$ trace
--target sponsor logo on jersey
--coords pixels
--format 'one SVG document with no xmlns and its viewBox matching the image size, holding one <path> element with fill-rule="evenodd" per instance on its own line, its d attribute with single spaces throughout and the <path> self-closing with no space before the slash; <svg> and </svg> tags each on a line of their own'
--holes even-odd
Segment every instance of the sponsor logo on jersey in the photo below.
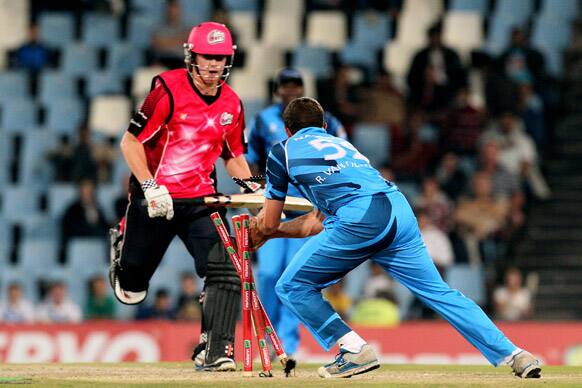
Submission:
<svg viewBox="0 0 582 388">
<path fill-rule="evenodd" d="M 225 36 L 224 32 L 216 29 L 211 31 L 210 31 L 208 35 L 207 36 L 207 42 L 212 45 L 223 43 L 225 40 Z"/>
<path fill-rule="evenodd" d="M 225 125 L 233 124 L 232 123 L 233 119 L 233 115 L 227 112 L 223 112 L 220 118 L 220 124 L 224 126 Z"/>
</svg>

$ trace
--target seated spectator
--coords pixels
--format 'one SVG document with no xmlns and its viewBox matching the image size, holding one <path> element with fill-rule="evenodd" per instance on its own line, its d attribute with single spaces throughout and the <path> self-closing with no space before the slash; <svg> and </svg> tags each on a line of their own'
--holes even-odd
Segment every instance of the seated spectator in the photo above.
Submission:
<svg viewBox="0 0 582 388">
<path fill-rule="evenodd" d="M 422 208 L 416 212 L 416 216 L 421 234 L 429 254 L 442 277 L 444 277 L 448 268 L 454 263 L 454 257 L 453 248 L 450 240 L 444 232 L 433 224 L 431 219 L 425 210 Z"/>
<path fill-rule="evenodd" d="M 119 155 L 117 140 L 115 137 L 108 137 L 105 142 L 94 143 L 91 149 L 93 158 L 94 158 L 96 165 L 96 171 L 97 181 L 101 183 L 111 183 L 113 172 L 113 163 Z"/>
<path fill-rule="evenodd" d="M 400 315 L 398 306 L 393 297 L 378 297 L 370 299 L 365 299 L 357 304 L 351 316 L 350 323 L 357 325 L 376 327 L 396 327 L 400 322 Z"/>
<path fill-rule="evenodd" d="M 460 165 L 460 160 L 458 155 L 453 152 L 446 152 L 443 156 L 436 170 L 435 175 L 437 181 L 445 194 L 454 201 L 463 193 L 467 185 L 467 175 Z"/>
<path fill-rule="evenodd" d="M 62 135 L 58 145 L 47 153 L 47 158 L 52 166 L 52 170 L 53 180 L 56 182 L 72 182 L 73 166 L 73 156 L 75 149 L 71 143 L 69 135 Z"/>
<path fill-rule="evenodd" d="M 382 267 L 375 263 L 372 263 L 370 267 L 371 275 L 364 287 L 364 298 L 375 298 L 379 296 L 382 292 L 389 292 L 392 290 L 393 284 L 392 280 L 386 273 Z"/>
<path fill-rule="evenodd" d="M 404 97 L 392 83 L 391 76 L 385 70 L 381 70 L 379 77 L 370 87 L 362 90 L 359 106 L 360 113 L 358 115 L 360 120 L 371 123 L 376 123 L 393 125 L 401 127 L 404 123 L 406 108 Z"/>
<path fill-rule="evenodd" d="M 95 184 L 90 180 L 82 180 L 79 185 L 79 198 L 68 206 L 61 221 L 61 260 L 64 261 L 67 244 L 73 237 L 97 237 L 106 238 L 109 226 L 108 222 L 105 218 L 103 211 L 97 202 L 95 196 Z"/>
<path fill-rule="evenodd" d="M 339 314 L 342 319 L 347 320 L 349 314 L 352 307 L 352 301 L 350 297 L 346 294 L 343 288 L 343 280 L 342 280 L 330 286 L 324 290 L 324 298 L 328 301 L 335 311 Z"/>
<path fill-rule="evenodd" d="M 518 107 L 521 118 L 523 120 L 527 134 L 532 137 L 538 148 L 542 148 L 544 144 L 544 140 L 546 136 L 545 131 L 545 119 L 544 104 L 540 97 L 533 88 L 532 83 L 526 80 L 520 83 L 518 87 L 519 93 L 519 100 Z"/>
<path fill-rule="evenodd" d="M 17 283 L 12 283 L 8 285 L 7 293 L 7 297 L 5 301 L 0 301 L 0 323 L 30 323 L 34 321 L 34 309 L 31 303 L 23 297 L 22 287 Z"/>
<path fill-rule="evenodd" d="M 421 193 L 413 202 L 413 207 L 422 209 L 424 214 L 430 219 L 432 225 L 444 232 L 448 232 L 453 228 L 452 220 L 453 204 L 442 190 L 440 189 L 439 184 L 435 177 L 425 177 L 422 182 L 422 189 Z"/>
<path fill-rule="evenodd" d="M 525 319 L 531 316 L 533 310 L 532 301 L 532 297 L 528 289 L 522 286 L 522 275 L 518 268 L 513 267 L 507 270 L 505 274 L 504 285 L 495 289 L 493 296 L 496 316 L 501 320 L 515 321 Z"/>
<path fill-rule="evenodd" d="M 394 174 L 394 172 L 390 164 L 385 164 L 380 167 L 379 171 L 383 178 L 386 180 L 390 182 L 394 182 L 396 178 Z"/>
<path fill-rule="evenodd" d="M 501 151 L 500 160 L 500 164 L 506 168 L 509 172 L 514 174 L 524 181 L 535 196 L 541 199 L 547 199 L 551 195 L 550 190 L 546 182 L 539 169 L 537 152 L 531 137 L 526 134 L 523 128 L 523 124 L 519 118 L 511 111 L 505 111 L 499 118 L 487 131 L 483 133 L 480 139 L 480 145 L 493 141 L 499 145 Z"/>
<path fill-rule="evenodd" d="M 62 282 L 55 282 L 50 286 L 48 298 L 37 308 L 37 321 L 45 323 L 77 323 L 82 321 L 82 312 L 80 307 L 68 298 L 65 284 Z"/>
<path fill-rule="evenodd" d="M 458 90 L 454 104 L 449 114 L 447 128 L 443 137 L 445 144 L 442 144 L 445 148 L 463 156 L 475 156 L 477 152 L 477 142 L 485 125 L 485 116 L 484 112 L 471 104 L 469 97 L 469 89 L 465 87 Z"/>
<path fill-rule="evenodd" d="M 166 20 L 159 27 L 155 29 L 152 35 L 152 51 L 153 61 L 160 63 L 170 68 L 179 68 L 184 66 L 184 60 L 183 43 L 187 41 L 191 27 L 182 23 L 182 13 L 178 1 L 174 0 L 167 1 L 166 16 Z"/>
<path fill-rule="evenodd" d="M 317 92 L 319 101 L 324 109 L 328 111 L 336 117 L 344 126 L 349 134 L 354 124 L 357 120 L 358 110 L 359 86 L 351 80 L 350 75 L 352 68 L 348 65 L 341 65 L 335 70 L 333 76 L 329 79 L 317 81 Z"/>
<path fill-rule="evenodd" d="M 513 82 L 518 83 L 524 80 L 533 80 L 537 87 L 538 83 L 545 77 L 545 60 L 543 55 L 537 50 L 529 45 L 528 38 L 525 29 L 518 27 L 512 28 L 510 43 L 507 49 L 503 52 L 499 58 L 499 64 L 501 71 L 505 73 Z"/>
<path fill-rule="evenodd" d="M 195 275 L 191 273 L 184 273 L 181 278 L 181 293 L 179 296 L 177 304 L 177 319 L 184 320 L 199 321 L 201 317 L 200 293 L 198 293 L 195 277 Z"/>
<path fill-rule="evenodd" d="M 516 193 L 520 192 L 520 185 L 517 176 L 509 172 L 504 166 L 500 164 L 500 150 L 499 146 L 496 142 L 490 141 L 483 145 L 480 152 L 480 159 L 479 170 L 488 174 L 492 180 L 493 190 L 493 196 L 500 197 L 509 198 Z"/>
<path fill-rule="evenodd" d="M 51 53 L 49 49 L 39 40 L 39 26 L 33 23 L 29 28 L 28 35 L 28 41 L 18 48 L 17 48 L 13 54 L 13 67 L 25 69 L 35 73 L 50 65 Z"/>
<path fill-rule="evenodd" d="M 155 319 L 170 320 L 175 320 L 175 310 L 171 305 L 171 301 L 167 289 L 160 289 L 156 292 L 155 299 L 153 305 L 140 304 L 136 316 L 137 320 Z"/>
<path fill-rule="evenodd" d="M 115 303 L 112 296 L 108 292 L 109 288 L 106 283 L 104 277 L 95 277 L 89 281 L 89 293 L 86 304 L 85 313 L 86 319 L 113 319 L 115 314 Z"/>
<path fill-rule="evenodd" d="M 467 250 L 469 261 L 473 263 L 480 263 L 484 261 L 488 261 L 493 258 L 489 257 L 481 258 L 481 243 L 488 239 L 493 238 L 496 233 L 500 232 L 505 225 L 509 212 L 509 204 L 507 200 L 502 198 L 496 199 L 493 195 L 491 178 L 486 173 L 478 172 L 473 176 L 472 181 L 473 196 L 470 198 L 464 198 L 459 200 L 454 216 L 459 234 L 463 237 Z"/>
</svg>

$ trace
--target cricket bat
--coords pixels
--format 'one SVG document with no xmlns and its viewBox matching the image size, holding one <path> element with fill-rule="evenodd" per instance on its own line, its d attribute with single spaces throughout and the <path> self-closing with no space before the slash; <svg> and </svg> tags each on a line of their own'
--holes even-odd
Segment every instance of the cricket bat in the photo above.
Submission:
<svg viewBox="0 0 582 388">
<path fill-rule="evenodd" d="M 258 209 L 264 206 L 265 198 L 263 194 L 232 194 L 230 195 L 220 195 L 206 196 L 202 198 L 190 199 L 174 199 L 174 202 L 178 203 L 183 202 L 204 204 L 208 206 L 218 206 L 236 208 Z M 284 210 L 289 211 L 302 211 L 307 212 L 313 210 L 313 205 L 307 200 L 303 198 L 287 196 L 285 201 Z"/>
</svg>

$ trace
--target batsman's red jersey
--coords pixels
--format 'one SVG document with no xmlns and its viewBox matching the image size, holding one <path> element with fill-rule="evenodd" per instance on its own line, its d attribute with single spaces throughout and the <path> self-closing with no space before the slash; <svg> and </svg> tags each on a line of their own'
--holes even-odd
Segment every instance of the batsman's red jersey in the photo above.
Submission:
<svg viewBox="0 0 582 388">
<path fill-rule="evenodd" d="M 151 92 L 146 98 L 141 108 L 132 118 L 128 130 L 144 144 L 148 165 L 158 184 L 166 186 L 173 198 L 193 198 L 215 193 L 214 181 L 211 177 L 216 160 L 221 156 L 226 159 L 242 155 L 245 150 L 244 132 L 245 126 L 244 114 L 241 102 L 236 93 L 225 83 L 219 88 L 216 96 L 203 96 L 194 85 L 185 68 L 163 72 L 153 80 Z"/>
</svg>

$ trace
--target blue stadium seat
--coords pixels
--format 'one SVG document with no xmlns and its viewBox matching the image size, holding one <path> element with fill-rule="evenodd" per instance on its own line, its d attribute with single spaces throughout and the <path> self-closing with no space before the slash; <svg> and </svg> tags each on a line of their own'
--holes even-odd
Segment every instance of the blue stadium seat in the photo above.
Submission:
<svg viewBox="0 0 582 388">
<path fill-rule="evenodd" d="M 459 290 L 459 291 L 479 305 L 483 305 L 486 301 L 486 297 L 484 283 L 484 275 L 483 270 L 480 266 L 464 264 L 455 264 L 447 269 L 446 274 L 446 281 L 451 288 Z"/>
<path fill-rule="evenodd" d="M 98 186 L 97 191 L 97 200 L 99 204 L 102 208 L 105 213 L 105 217 L 110 220 L 115 220 L 115 201 L 122 193 L 120 187 L 116 184 L 117 182 L 115 180 L 114 184 L 106 185 L 102 185 Z M 125 195 L 125 193 L 122 194 Z"/>
<path fill-rule="evenodd" d="M 56 219 L 60 219 L 63 215 L 66 209 L 71 203 L 77 199 L 78 195 L 78 189 L 76 185 L 71 183 L 57 183 L 59 184 L 54 184 L 49 187 L 47 195 L 48 205 L 48 214 Z"/>
<path fill-rule="evenodd" d="M 359 151 L 361 153 L 369 159 L 371 164 L 376 167 L 379 167 L 389 160 L 391 142 L 389 129 L 386 125 L 361 123 L 354 127 L 352 135 L 353 144 Z"/>
<path fill-rule="evenodd" d="M 90 13 L 85 15 L 84 16 L 82 22 L 82 42 L 90 46 L 97 47 L 102 47 L 111 45 L 113 43 L 118 41 L 120 37 L 120 22 L 118 18 L 113 16 L 97 13 Z"/>
<path fill-rule="evenodd" d="M 383 48 L 386 42 L 390 40 L 391 24 L 391 20 L 387 17 L 389 16 L 378 13 L 361 12 L 356 15 L 353 26 L 353 36 L 352 41 L 361 44 L 369 46 L 376 50 Z"/>
<path fill-rule="evenodd" d="M 485 47 L 488 52 L 492 54 L 497 55 L 507 48 L 510 41 L 510 37 L 511 31 L 514 26 L 522 26 L 524 24 L 516 23 L 510 18 L 492 16 L 489 20 L 489 30 L 487 40 Z"/>
<path fill-rule="evenodd" d="M 196 25 L 202 22 L 210 19 L 212 8 L 212 0 L 198 0 L 194 1 L 186 0 L 179 0 L 179 4 L 181 9 L 183 22 L 187 25 L 192 26 Z"/>
<path fill-rule="evenodd" d="M 74 238 L 68 243 L 66 255 L 67 259 L 67 266 L 81 276 L 85 275 L 86 276 L 95 274 L 107 267 L 108 263 L 108 252 L 105 238 L 101 239 L 95 238 Z"/>
<path fill-rule="evenodd" d="M 131 0 L 131 8 L 138 11 L 141 14 L 149 16 L 155 18 L 159 22 L 165 19 L 166 13 L 166 0 Z"/>
<path fill-rule="evenodd" d="M 465 11 L 478 12 L 484 14 L 487 12 L 488 0 L 452 0 L 449 7 L 449 10 L 456 11 Z"/>
<path fill-rule="evenodd" d="M 39 213 L 36 214 L 20 221 L 19 224 L 21 225 L 23 232 L 24 239 L 44 239 L 57 241 L 60 236 L 60 228 L 59 219 Z"/>
<path fill-rule="evenodd" d="M 551 45 L 548 46 L 544 45 L 538 45 L 536 48 L 540 50 L 545 57 L 546 63 L 546 69 L 549 74 L 556 77 L 560 77 L 563 73 L 563 48 L 558 47 Z"/>
<path fill-rule="evenodd" d="M 75 38 L 75 22 L 73 14 L 64 12 L 52 13 L 44 13 L 40 15 L 39 19 L 40 39 L 48 45 L 55 47 L 62 47 L 73 41 Z"/>
<path fill-rule="evenodd" d="M 15 98 L 25 98 L 29 96 L 29 84 L 28 73 L 19 71 L 4 71 L 0 73 L 0 103 L 12 100 Z"/>
<path fill-rule="evenodd" d="M 539 17 L 534 24 L 531 40 L 533 46 L 564 48 L 570 42 L 571 34 L 571 26 L 567 23 L 561 22 L 560 19 L 548 18 L 550 17 L 543 18 Z"/>
<path fill-rule="evenodd" d="M 122 76 L 129 76 L 133 74 L 137 68 L 144 64 L 144 56 L 142 50 L 128 43 L 114 43 L 109 50 L 109 55 L 107 63 L 107 69 L 115 74 L 118 74 Z"/>
<path fill-rule="evenodd" d="M 62 67 L 64 72 L 69 75 L 76 76 L 85 76 L 96 70 L 98 67 L 98 54 L 96 49 L 90 46 L 82 44 L 71 44 L 65 48 L 63 54 Z"/>
<path fill-rule="evenodd" d="M 232 179 L 228 174 L 225 169 L 223 161 L 220 159 L 215 163 L 217 186 L 217 191 L 223 193 L 239 193 L 239 187 Z"/>
<path fill-rule="evenodd" d="M 35 190 L 31 190 L 27 187 L 21 186 L 9 185 L 2 188 L 2 214 L 4 219 L 8 222 L 19 222 L 29 217 L 36 215 L 39 211 L 39 194 Z"/>
<path fill-rule="evenodd" d="M 256 116 L 266 105 L 266 101 L 262 99 L 249 99 L 243 101 L 244 110 L 245 116 L 245 120 L 247 124 L 247 128 L 251 122 Z"/>
<path fill-rule="evenodd" d="M 49 184 L 50 174 L 47 169 L 51 168 L 46 161 L 46 153 L 55 146 L 58 139 L 54 134 L 50 132 L 45 128 L 31 128 L 24 132 L 24 143 L 21 153 L 21 157 L 19 165 L 19 182 L 36 188 L 43 188 Z"/>
<path fill-rule="evenodd" d="M 75 79 L 64 72 L 47 70 L 41 73 L 39 80 L 39 96 L 40 102 L 45 104 L 59 98 L 77 98 L 77 91 Z"/>
<path fill-rule="evenodd" d="M 292 62 L 292 66 L 296 68 L 308 70 L 317 78 L 324 78 L 329 77 L 332 73 L 332 65 L 331 54 L 326 48 L 322 47 L 302 45 L 296 48 L 293 54 Z"/>
<path fill-rule="evenodd" d="M 370 72 L 375 72 L 379 66 L 378 51 L 373 46 L 369 46 L 358 42 L 350 42 L 340 51 L 340 59 L 342 63 L 364 68 Z"/>
<path fill-rule="evenodd" d="M 510 20 L 516 24 L 522 24 L 526 22 L 532 14 L 533 10 L 533 0 L 497 0 L 496 5 L 494 12 L 493 17 L 502 17 Z"/>
<path fill-rule="evenodd" d="M 21 243 L 19 248 L 18 262 L 17 266 L 23 270 L 28 274 L 40 274 L 46 271 L 47 269 L 57 265 L 57 253 L 58 249 L 56 240 L 32 238 L 34 239 L 24 239 Z"/>
<path fill-rule="evenodd" d="M 184 244 L 180 239 L 176 237 L 172 242 L 168 248 L 163 258 L 162 262 L 161 267 L 167 268 L 171 268 L 175 270 L 177 274 L 184 272 L 194 272 L 194 260 L 187 250 Z"/>
<path fill-rule="evenodd" d="M 92 98 L 96 96 L 110 94 L 123 94 L 124 90 L 124 85 L 121 77 L 117 73 L 110 71 L 99 71 L 88 75 L 86 92 L 87 98 Z"/>
<path fill-rule="evenodd" d="M 578 0 L 541 0 L 540 13 L 538 17 L 548 17 L 556 19 L 572 20 L 577 17 L 580 10 L 580 5 Z"/>
<path fill-rule="evenodd" d="M 84 122 L 86 115 L 84 103 L 78 99 L 68 98 L 60 98 L 52 101 L 47 104 L 47 114 L 46 125 L 51 132 L 72 134 L 76 133 L 80 125 Z"/>
<path fill-rule="evenodd" d="M 137 48 L 145 48 L 151 45 L 151 37 L 156 27 L 157 19 L 155 16 L 144 14 L 133 14 L 129 16 L 128 27 L 127 40 L 129 43 Z"/>
<path fill-rule="evenodd" d="M 15 98 L 2 104 L 1 124 L 0 127 L 11 132 L 21 132 L 30 128 L 38 125 L 38 107 L 32 99 L 28 98 Z"/>
<path fill-rule="evenodd" d="M 24 271 L 18 266 L 9 266 L 3 267 L 0 273 L 0 298 L 5 300 L 7 291 L 7 286 L 12 283 L 18 283 L 22 288 L 24 297 L 30 302 L 35 303 L 38 299 L 38 294 L 35 282 L 36 278 Z"/>
<path fill-rule="evenodd" d="M 223 0 L 223 6 L 230 11 L 250 11 L 257 12 L 259 5 L 259 0 Z"/>
<path fill-rule="evenodd" d="M 159 267 L 150 281 L 147 302 L 153 302 L 156 291 L 163 288 L 167 290 L 172 300 L 172 305 L 176 302 L 180 292 L 180 277 L 181 273 L 175 269 L 170 267 Z"/>
</svg>

